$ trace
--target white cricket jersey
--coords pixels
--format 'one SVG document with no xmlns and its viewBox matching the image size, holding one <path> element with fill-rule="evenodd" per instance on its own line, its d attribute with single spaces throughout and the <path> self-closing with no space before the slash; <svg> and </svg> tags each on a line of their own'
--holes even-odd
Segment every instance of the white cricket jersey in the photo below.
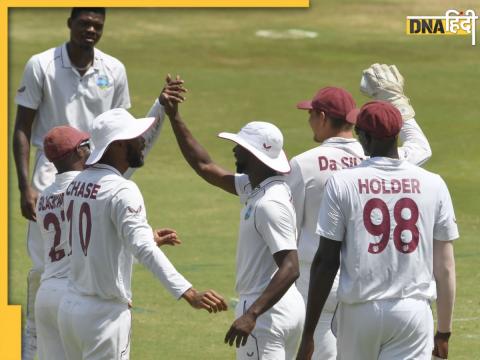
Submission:
<svg viewBox="0 0 480 360">
<path fill-rule="evenodd" d="M 298 251 L 300 262 L 311 264 L 319 245 L 319 237 L 316 232 L 318 213 L 323 196 L 324 188 L 327 181 L 333 173 L 344 168 L 358 165 L 365 157 L 363 149 L 359 142 L 355 139 L 349 139 L 337 137 L 326 139 L 322 144 L 291 159 L 291 171 L 286 177 L 287 182 L 291 189 L 293 201 L 297 218 L 297 226 L 299 230 Z"/>
<path fill-rule="evenodd" d="M 176 299 L 192 286 L 173 266 L 153 240 L 153 232 L 147 221 L 145 207 L 142 195 L 135 183 L 126 179 L 113 167 L 103 164 L 95 164 L 82 172 L 72 181 L 65 193 L 65 212 L 71 211 L 72 215 L 71 227 L 72 231 L 71 290 L 83 295 L 94 295 L 104 299 L 116 300 L 126 303 L 131 301 L 131 286 L 132 264 L 134 257 L 151 271 Z"/>
<path fill-rule="evenodd" d="M 290 162 L 291 171 L 286 178 L 292 192 L 293 202 L 297 217 L 297 225 L 299 233 L 299 241 L 298 245 L 299 261 L 311 264 L 319 245 L 319 238 L 316 233 L 318 214 L 326 182 L 335 171 L 356 166 L 364 159 L 367 158 L 361 145 L 357 140 L 338 137 L 334 137 L 326 140 L 319 146 L 293 157 Z M 398 150 L 399 157 L 417 165 L 424 163 L 432 155 L 428 141 L 415 120 L 411 119 L 403 123 L 399 136 L 403 144 Z"/>
<path fill-rule="evenodd" d="M 36 207 L 37 221 L 42 235 L 44 252 L 44 270 L 42 274 L 41 280 L 44 281 L 51 278 L 64 278 L 68 277 L 70 266 L 70 252 L 68 226 L 68 215 L 64 210 L 64 193 L 70 182 L 81 172 L 77 171 L 70 171 L 55 175 L 55 181 L 39 195 Z"/>
<path fill-rule="evenodd" d="M 372 300 L 406 298 L 415 298 L 431 300 L 435 297 L 435 286 L 433 280 L 433 241 L 448 241 L 458 238 L 458 231 L 450 195 L 444 181 L 437 175 L 402 160 L 377 157 L 366 160 L 356 168 L 346 169 L 336 173 L 328 181 L 319 214 L 317 233 L 322 236 L 337 241 L 342 241 L 340 282 L 338 293 L 340 301 L 352 304 Z"/>
<path fill-rule="evenodd" d="M 291 200 L 291 194 L 283 176 L 274 176 L 265 180 L 252 190 L 248 176 L 244 174 L 235 174 L 235 181 L 236 190 L 244 207 L 240 214 L 240 224 L 237 248 L 236 281 L 236 292 L 242 296 L 263 292 L 278 269 L 272 255 L 283 250 L 296 250 L 296 227 L 295 212 Z"/>
<path fill-rule="evenodd" d="M 126 73 L 124 65 L 114 57 L 110 56 L 95 48 L 93 64 L 82 77 L 72 65 L 68 55 L 66 43 L 58 47 L 47 50 L 30 58 L 26 65 L 21 84 L 16 94 L 15 101 L 18 105 L 37 110 L 32 130 L 32 144 L 38 148 L 42 148 L 44 135 L 53 127 L 63 125 L 68 125 L 87 132 L 91 131 L 94 118 L 100 114 L 113 108 L 130 108 L 130 100 Z"/>
</svg>

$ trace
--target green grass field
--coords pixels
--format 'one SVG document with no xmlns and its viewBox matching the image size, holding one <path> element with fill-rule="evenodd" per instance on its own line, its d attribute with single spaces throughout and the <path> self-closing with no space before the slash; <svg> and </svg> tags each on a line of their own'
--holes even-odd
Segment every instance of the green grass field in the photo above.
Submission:
<svg viewBox="0 0 480 360">
<path fill-rule="evenodd" d="M 360 105 L 367 100 L 357 90 L 361 71 L 374 62 L 396 64 L 406 79 L 406 91 L 416 109 L 417 119 L 430 141 L 434 156 L 425 167 L 442 175 L 450 188 L 462 237 L 456 244 L 457 278 L 457 297 L 453 335 L 451 341 L 451 359 L 475 359 L 480 349 L 480 285 L 478 233 L 480 229 L 478 195 L 474 190 L 480 182 L 478 133 L 480 129 L 478 98 L 480 91 L 480 44 L 471 47 L 470 37 L 414 37 L 405 35 L 405 17 L 409 15 L 443 15 L 454 3 L 441 0 L 434 3 L 397 0 L 337 1 L 313 1 L 310 9 L 113 9 L 108 12 L 104 35 L 98 47 L 122 60 L 127 69 L 134 114 L 139 117 L 144 115 L 162 87 L 165 73 L 181 74 L 189 91 L 181 112 L 191 129 L 217 162 L 233 170 L 232 144 L 215 137 L 219 131 L 236 131 L 247 122 L 253 120 L 272 121 L 284 132 L 287 155 L 293 156 L 314 146 L 305 113 L 295 109 L 296 102 L 312 96 L 318 88 L 331 84 L 349 88 Z M 176 144 L 170 125 L 166 122 L 161 138 L 147 160 L 146 165 L 133 176 L 143 192 L 151 224 L 155 227 L 168 226 L 177 229 L 184 243 L 179 247 L 164 249 L 177 268 L 198 288 L 215 288 L 229 299 L 234 297 L 235 250 L 240 206 L 238 199 L 206 184 L 186 165 Z M 234 350 L 223 344 L 223 338 L 233 318 L 233 311 L 215 315 L 194 311 L 183 301 L 176 302 L 143 267 L 136 265 L 133 282 L 134 295 L 132 359 L 234 359 Z M 26 61 L 33 54 L 58 45 L 68 38 L 67 9 L 12 9 L 9 15 L 9 140 L 15 116 L 14 95 Z M 21 216 L 13 159 L 10 155 L 9 280 L 9 299 L 11 304 L 26 304 L 26 276 L 30 265 L 25 246 L 26 222 Z M 299 29 L 317 32 L 319 37 L 311 39 L 273 39 L 256 37 L 255 32 L 262 29 L 280 31 Z M 476 1 L 457 1 L 457 9 L 475 9 Z"/>
</svg>

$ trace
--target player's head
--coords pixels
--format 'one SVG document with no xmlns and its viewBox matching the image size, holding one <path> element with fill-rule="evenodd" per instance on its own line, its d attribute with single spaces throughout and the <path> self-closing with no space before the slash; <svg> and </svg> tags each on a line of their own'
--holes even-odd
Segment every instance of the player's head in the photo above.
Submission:
<svg viewBox="0 0 480 360">
<path fill-rule="evenodd" d="M 261 167 L 267 167 L 273 173 L 286 173 L 290 172 L 290 166 L 287 158 L 283 150 L 283 136 L 281 132 L 275 125 L 265 122 L 255 121 L 247 124 L 237 133 L 232 133 L 222 132 L 217 136 L 234 141 L 237 145 L 234 149 L 234 153 L 236 160 L 237 172 L 242 173 L 251 174 Z"/>
<path fill-rule="evenodd" d="M 144 156 L 143 151 L 145 147 L 145 141 L 142 135 L 151 127 L 155 120 L 153 117 L 147 118 L 135 119 L 127 110 L 120 108 L 105 111 L 93 120 L 92 136 L 93 150 L 87 161 L 87 165 L 91 165 L 99 162 L 109 164 L 120 169 L 125 170 L 129 167 L 135 168 L 140 167 L 144 164 Z"/>
<path fill-rule="evenodd" d="M 398 157 L 397 152 L 397 138 L 403 123 L 402 117 L 400 111 L 388 102 L 380 101 L 372 101 L 363 105 L 361 109 L 356 109 L 349 114 L 352 121 L 356 121 L 355 130 L 361 143 L 366 155 L 375 156 L 383 156 Z"/>
<path fill-rule="evenodd" d="M 67 171 L 84 170 L 86 160 L 90 153 L 90 134 L 78 130 L 69 126 L 57 126 L 48 131 L 44 138 L 43 146 L 45 155 L 49 161 L 53 162 L 59 174 Z"/>
<path fill-rule="evenodd" d="M 340 133 L 348 132 L 351 133 L 354 125 L 347 117 L 347 114 L 355 108 L 356 104 L 351 94 L 343 88 L 335 87 L 324 87 L 317 92 L 313 99 L 299 102 L 296 108 L 309 111 L 309 123 L 312 129 L 315 142 L 322 142 L 331 137 L 336 136 Z"/>
<path fill-rule="evenodd" d="M 67 22 L 67 24 L 70 30 L 70 42 L 71 42 L 80 47 L 86 49 L 91 49 L 96 45 L 102 36 L 105 19 L 105 15 L 106 11 L 105 8 L 92 7 L 88 8 L 75 7 L 71 9 L 71 14 Z"/>
</svg>

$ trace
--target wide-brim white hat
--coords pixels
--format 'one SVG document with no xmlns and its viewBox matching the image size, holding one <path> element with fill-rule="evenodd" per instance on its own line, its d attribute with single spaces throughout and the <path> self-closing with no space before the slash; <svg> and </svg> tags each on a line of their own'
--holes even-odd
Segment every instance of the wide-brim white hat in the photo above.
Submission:
<svg viewBox="0 0 480 360">
<path fill-rule="evenodd" d="M 237 133 L 222 132 L 218 134 L 219 137 L 233 141 L 244 148 L 255 156 L 263 163 L 272 169 L 280 173 L 287 173 L 291 170 L 289 162 L 283 149 L 283 136 L 280 130 L 273 124 L 266 122 L 255 121 L 247 124 Z"/>
<path fill-rule="evenodd" d="M 122 108 L 115 108 L 107 111 L 96 117 L 93 121 L 93 127 L 91 133 L 91 142 L 94 148 L 86 162 L 87 165 L 93 165 L 99 161 L 110 144 L 115 141 L 120 140 L 127 140 L 136 138 L 144 133 L 153 125 L 155 118 L 153 117 L 136 119 L 129 112 Z"/>
</svg>

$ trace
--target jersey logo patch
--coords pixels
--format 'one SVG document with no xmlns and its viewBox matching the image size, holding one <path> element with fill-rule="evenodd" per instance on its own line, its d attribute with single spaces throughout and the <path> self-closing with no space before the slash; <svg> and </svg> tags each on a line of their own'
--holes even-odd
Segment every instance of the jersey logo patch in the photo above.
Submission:
<svg viewBox="0 0 480 360">
<path fill-rule="evenodd" d="M 99 88 L 103 90 L 107 88 L 110 84 L 109 83 L 108 77 L 105 75 L 102 75 L 98 76 L 96 83 Z"/>
<path fill-rule="evenodd" d="M 20 87 L 17 91 L 18 93 L 22 93 L 26 90 L 26 86 L 24 86 Z"/>
<path fill-rule="evenodd" d="M 136 209 L 136 210 L 129 206 L 127 206 L 127 210 L 131 213 L 138 214 L 140 213 L 142 209 L 142 205 L 139 205 L 138 209 Z"/>
<path fill-rule="evenodd" d="M 252 210 L 253 209 L 251 205 L 250 205 L 247 210 L 244 217 L 244 220 L 246 220 L 250 217 Z"/>
</svg>

